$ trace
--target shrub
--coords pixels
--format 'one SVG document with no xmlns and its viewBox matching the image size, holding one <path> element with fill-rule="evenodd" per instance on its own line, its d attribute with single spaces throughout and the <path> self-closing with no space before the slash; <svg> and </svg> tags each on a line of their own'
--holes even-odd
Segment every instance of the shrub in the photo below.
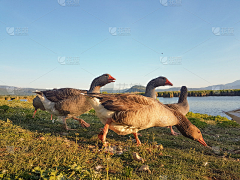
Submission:
<svg viewBox="0 0 240 180">
<path fill-rule="evenodd" d="M 0 106 L 0 109 L 5 112 L 9 109 L 9 106 L 5 105 L 1 105 L 3 106 Z"/>
<path fill-rule="evenodd" d="M 193 118 L 187 118 L 191 121 L 189 122 L 193 122 L 191 123 L 193 124 L 197 127 L 203 129 L 209 125 L 205 122 L 200 121 L 199 119 Z"/>
</svg>

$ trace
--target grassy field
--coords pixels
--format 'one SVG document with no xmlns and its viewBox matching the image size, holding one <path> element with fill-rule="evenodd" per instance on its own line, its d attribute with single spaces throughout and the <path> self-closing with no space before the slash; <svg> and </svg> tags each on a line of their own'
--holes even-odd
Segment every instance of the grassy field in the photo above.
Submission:
<svg viewBox="0 0 240 180">
<path fill-rule="evenodd" d="M 205 148 L 199 143 L 186 138 L 181 135 L 177 136 L 171 136 L 169 128 L 152 128 L 141 131 L 140 139 L 143 143 L 140 147 L 136 146 L 133 135 L 120 136 L 110 130 L 107 136 L 107 140 L 112 146 L 104 148 L 98 139 L 97 135 L 103 126 L 96 116 L 92 113 L 83 114 L 81 117 L 92 125 L 88 128 L 82 128 L 75 120 L 68 120 L 68 125 L 77 130 L 71 131 L 66 131 L 61 123 L 56 121 L 53 123 L 50 119 L 50 114 L 39 110 L 34 119 L 32 117 L 34 110 L 30 102 L 22 102 L 15 100 L 12 101 L 0 100 L 0 106 L 6 105 L 10 108 L 5 110 L 0 110 L 0 179 L 110 179 L 158 179 L 167 180 L 172 179 L 176 180 L 187 179 L 227 180 L 232 179 L 236 180 L 240 179 L 240 128 L 238 124 L 220 116 L 212 116 L 190 113 L 188 115 L 189 120 L 194 124 L 201 129 L 206 143 L 213 148 Z M 134 158 L 134 152 L 138 153 L 144 160 L 139 161 Z M 142 165 L 147 165 L 150 169 L 146 171 L 140 171 Z"/>
</svg>

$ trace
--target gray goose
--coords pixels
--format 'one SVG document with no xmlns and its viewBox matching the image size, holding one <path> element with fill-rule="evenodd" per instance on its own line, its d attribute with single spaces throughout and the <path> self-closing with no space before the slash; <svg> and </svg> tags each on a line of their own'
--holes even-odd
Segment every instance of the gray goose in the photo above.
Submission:
<svg viewBox="0 0 240 180">
<path fill-rule="evenodd" d="M 159 86 L 170 85 L 172 86 L 172 84 L 167 78 L 160 76 L 160 77 L 153 79 L 148 83 L 146 88 L 145 95 L 146 97 L 150 97 L 154 99 L 156 99 L 157 98 L 155 88 Z M 178 135 L 178 133 L 177 133 L 173 130 L 172 126 L 169 126 L 172 135 Z"/>
<path fill-rule="evenodd" d="M 186 115 L 189 111 L 189 105 L 187 99 L 188 94 L 188 90 L 186 86 L 182 86 L 180 91 L 181 91 L 179 98 L 178 103 L 170 104 L 164 104 L 167 106 L 180 112 L 184 115 Z"/>
<path fill-rule="evenodd" d="M 38 96 L 36 96 L 33 100 L 33 105 L 35 109 L 34 113 L 32 118 L 34 118 L 36 113 L 38 109 L 40 109 L 44 111 L 46 110 L 43 105 L 43 104 Z M 51 115 L 51 121 L 52 119 L 52 113 Z"/>
<path fill-rule="evenodd" d="M 160 76 L 160 77 L 155 78 L 148 82 L 145 92 L 144 96 L 154 98 L 152 99 L 156 99 L 157 98 L 155 90 L 156 87 L 161 86 L 169 85 L 172 86 L 173 84 L 165 77 Z"/>
<path fill-rule="evenodd" d="M 177 111 L 169 108 L 161 103 L 157 100 L 152 98 L 146 97 L 140 95 L 126 94 L 109 95 L 101 94 L 85 94 L 88 98 L 95 111 L 101 122 L 105 125 L 101 134 L 98 135 L 99 139 L 105 144 L 106 137 L 109 128 L 118 134 L 121 135 L 133 134 L 136 140 L 138 145 L 142 144 L 138 138 L 138 131 L 152 127 L 160 127 L 173 126 L 175 125 L 178 129 L 184 136 L 196 141 L 200 142 L 202 145 L 207 146 L 205 142 L 199 129 L 190 122 L 184 115 Z"/>
<path fill-rule="evenodd" d="M 188 91 L 186 86 L 182 86 L 180 92 L 181 90 L 180 96 L 178 102 L 179 103 L 171 104 L 164 104 L 167 106 L 172 109 L 176 110 L 180 112 L 184 115 L 186 115 L 189 111 L 189 105 L 187 99 Z M 156 99 L 156 95 L 155 88 L 159 86 L 170 85 L 172 85 L 172 83 L 167 80 L 167 78 L 160 76 L 160 77 L 153 79 L 147 84 L 145 95 L 146 97 L 150 97 Z M 169 126 L 172 135 L 177 135 L 180 133 L 176 133 L 173 129 L 172 126 Z"/>
<path fill-rule="evenodd" d="M 50 91 L 39 91 L 35 92 L 43 103 L 45 109 L 52 114 L 56 115 L 57 117 L 62 119 L 65 126 L 66 130 L 72 130 L 68 128 L 66 123 L 66 119 L 71 118 L 72 118 L 79 121 L 83 127 L 89 127 L 90 125 L 83 120 L 76 117 L 92 109 L 92 107 L 90 103 L 82 93 L 100 93 L 100 88 L 108 83 L 114 82 L 115 78 L 108 74 L 103 74 L 92 81 L 89 91 L 85 90 L 81 90 L 70 88 L 57 89 Z"/>
<path fill-rule="evenodd" d="M 164 104 L 170 108 L 178 111 L 184 115 L 186 115 L 189 111 L 189 105 L 187 100 L 188 92 L 187 88 L 186 86 L 182 86 L 180 92 L 181 90 L 180 96 L 178 102 L 179 103 L 169 104 Z M 171 126 L 170 125 L 171 134 L 173 135 L 177 135 L 180 133 L 177 133 L 173 130 Z"/>
</svg>

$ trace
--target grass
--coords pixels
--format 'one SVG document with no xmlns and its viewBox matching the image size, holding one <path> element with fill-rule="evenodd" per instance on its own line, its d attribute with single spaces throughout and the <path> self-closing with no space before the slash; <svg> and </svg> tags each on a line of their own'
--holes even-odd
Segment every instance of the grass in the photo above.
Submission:
<svg viewBox="0 0 240 180">
<path fill-rule="evenodd" d="M 23 102 L 16 100 L 10 101 L 0 100 L 0 106 L 5 105 L 10 107 L 5 111 L 0 111 L 0 179 L 110 179 L 197 179 L 235 179 L 240 179 L 240 155 L 238 150 L 240 149 L 240 129 L 239 125 L 223 117 L 189 113 L 187 115 L 190 121 L 200 128 L 206 143 L 214 149 L 205 148 L 199 143 L 186 138 L 182 136 L 171 136 L 168 128 L 152 128 L 141 131 L 140 141 L 144 144 L 138 147 L 135 143 L 133 135 L 120 136 L 110 130 L 107 136 L 107 140 L 112 146 L 107 149 L 103 147 L 97 136 L 99 130 L 103 125 L 94 114 L 94 111 L 80 116 L 92 125 L 88 128 L 82 128 L 75 120 L 68 120 L 68 125 L 72 128 L 76 128 L 76 131 L 66 131 L 61 123 L 56 121 L 52 123 L 49 113 L 39 110 L 34 119 L 32 117 L 34 110 L 30 102 Z M 136 161 L 133 156 L 133 152 L 137 152 L 145 161 L 144 162 Z M 150 172 L 138 171 L 142 165 L 149 165 Z M 163 144 L 163 149 L 156 148 L 156 144 Z"/>
</svg>

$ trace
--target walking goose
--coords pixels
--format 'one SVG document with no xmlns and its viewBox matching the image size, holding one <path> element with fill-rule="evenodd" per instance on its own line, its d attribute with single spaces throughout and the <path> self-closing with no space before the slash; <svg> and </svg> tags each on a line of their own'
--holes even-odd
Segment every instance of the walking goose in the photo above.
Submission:
<svg viewBox="0 0 240 180">
<path fill-rule="evenodd" d="M 81 90 L 69 88 L 57 89 L 50 91 L 39 91 L 35 92 L 38 96 L 42 102 L 45 109 L 52 114 L 56 115 L 57 117 L 62 119 L 65 126 L 66 130 L 72 130 L 68 128 L 66 123 L 66 119 L 71 118 L 72 118 L 79 121 L 83 127 L 89 127 L 90 125 L 83 120 L 76 117 L 92 109 L 92 107 L 90 103 L 82 93 L 100 93 L 100 88 L 108 83 L 114 82 L 116 79 L 111 76 L 112 75 L 107 74 L 103 74 L 92 81 L 89 91 L 85 90 Z"/>
<path fill-rule="evenodd" d="M 38 109 L 40 109 L 44 111 L 46 110 L 43 105 L 43 104 L 38 96 L 36 96 L 33 100 L 33 105 L 35 109 L 34 113 L 32 118 L 34 118 L 36 113 Z M 52 113 L 51 115 L 51 121 L 52 119 Z"/>
<path fill-rule="evenodd" d="M 118 134 L 121 135 L 133 134 L 136 140 L 138 145 L 142 144 L 138 138 L 138 131 L 152 127 L 162 127 L 171 126 L 175 125 L 178 129 L 184 136 L 199 142 L 206 147 L 207 145 L 205 142 L 199 129 L 190 122 L 184 115 L 177 111 L 169 108 L 161 103 L 157 100 L 152 98 L 146 97 L 140 95 L 126 94 L 109 95 L 101 94 L 85 94 L 88 98 L 91 104 L 95 110 L 97 115 L 103 124 L 105 124 L 102 134 L 99 134 L 99 139 L 105 144 L 106 137 L 109 128 Z"/>
</svg>

